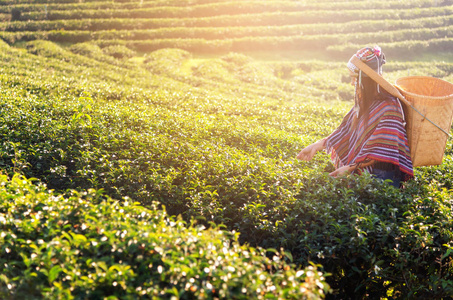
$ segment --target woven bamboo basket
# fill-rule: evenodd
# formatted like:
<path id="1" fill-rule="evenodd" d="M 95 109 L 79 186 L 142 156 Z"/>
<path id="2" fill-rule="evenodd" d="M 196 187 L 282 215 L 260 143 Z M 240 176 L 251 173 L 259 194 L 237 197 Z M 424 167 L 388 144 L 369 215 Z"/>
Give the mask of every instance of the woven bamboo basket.
<path id="1" fill-rule="evenodd" d="M 419 166 L 440 165 L 442 162 L 448 136 L 446 133 L 450 132 L 453 114 L 453 85 L 449 82 L 436 78 L 424 76 L 411 76 L 407 77 L 398 78 L 395 83 L 396 87 L 408 102 L 420 112 L 420 114 L 406 103 L 402 102 L 407 123 L 406 127 L 413 165 L 415 167 Z"/>

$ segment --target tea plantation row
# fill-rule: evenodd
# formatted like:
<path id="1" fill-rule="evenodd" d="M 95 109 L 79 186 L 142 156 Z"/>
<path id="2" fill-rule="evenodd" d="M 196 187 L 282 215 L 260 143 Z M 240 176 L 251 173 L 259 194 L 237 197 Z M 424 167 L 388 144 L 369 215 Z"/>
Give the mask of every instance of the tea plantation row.
<path id="1" fill-rule="evenodd" d="M 206 1 L 199 3 L 201 1 L 151 1 L 117 2 L 106 1 L 86 2 L 81 3 L 77 1 L 62 3 L 54 3 L 42 4 L 38 3 L 18 4 L 16 0 L 10 2 L 3 0 L 0 7 L 0 13 L 11 13 L 12 9 L 18 9 L 23 12 L 49 11 L 82 10 L 109 9 L 119 10 L 120 9 L 129 9 L 127 10 L 153 8 L 161 13 L 157 17 L 203 17 L 217 15 L 255 13 L 269 12 L 277 10 L 282 11 L 319 10 L 328 9 L 351 9 L 351 1 L 339 2 L 339 1 L 323 3 L 284 1 Z M 357 1 L 353 4 L 355 9 L 398 9 L 418 7 L 431 7 L 434 1 L 428 0 L 418 0 L 409 2 L 393 1 L 379 2 L 381 1 L 366 1 L 368 2 Z M 148 17 L 154 16 L 151 9 L 151 13 Z M 439 2 L 439 5 L 445 4 L 445 2 Z"/>
<path id="2" fill-rule="evenodd" d="M 337 99 L 349 99 L 352 93 L 343 63 L 310 61 L 294 62 L 261 62 L 235 53 L 216 59 L 197 59 L 182 50 L 163 50 L 151 53 L 142 60 L 120 56 L 91 44 L 75 45 L 65 49 L 48 42 L 34 40 L 17 49 L 1 43 L 2 116 L 0 126 L 2 149 L 0 161 L 3 171 L 11 176 L 18 172 L 41 180 L 57 191 L 103 189 L 106 196 L 118 199 L 128 198 L 156 211 L 156 201 L 165 206 L 170 215 L 181 215 L 186 221 L 215 227 L 211 222 L 239 232 L 239 241 L 257 247 L 284 249 L 296 265 L 308 266 L 310 261 L 321 264 L 323 272 L 331 273 L 326 279 L 338 297 L 343 298 L 352 293 L 358 297 L 369 295 L 398 298 L 413 297 L 446 297 L 453 293 L 452 262 L 451 171 L 451 142 L 447 147 L 445 163 L 441 166 L 417 169 L 417 179 L 400 191 L 365 176 L 334 180 L 324 174 L 332 168 L 326 155 L 320 155 L 311 163 L 301 163 L 293 159 L 300 148 L 327 134 L 337 126 L 350 105 Z M 390 58 L 386 68 L 388 79 L 407 75 L 426 74 L 451 80 L 452 63 L 394 62 Z M 18 255 L 24 278 L 38 280 L 44 291 L 58 293 L 58 286 L 48 282 L 65 278 L 56 265 L 49 265 L 42 274 L 27 268 Z M 90 238 L 104 238 L 93 232 L 74 243 L 84 253 L 93 253 L 102 243 L 92 245 Z M 212 278 L 203 273 L 196 273 L 196 292 L 209 294 Z M 320 277 L 318 283 L 304 277 L 315 293 L 329 290 Z M 191 291 L 190 278 L 177 278 L 184 284 L 174 286 L 183 295 Z M 103 270 L 86 266 L 83 272 L 100 272 L 95 283 L 111 285 L 101 281 Z M 286 285 L 270 285 L 270 293 L 285 293 Z M 158 283 L 169 287 L 174 275 L 168 274 Z M 123 295 L 121 281 L 116 280 L 117 298 Z M 91 291 L 77 282 L 72 288 L 76 291 Z M 281 265 L 274 267 L 284 273 L 294 268 Z M 178 263 L 178 255 L 174 255 L 166 266 Z M 65 226 L 67 233 L 84 234 Z M 9 283 L 22 293 L 21 284 Z M 140 276 L 151 276 L 146 268 Z M 82 218 L 86 213 L 81 211 L 75 217 Z M 137 294 L 150 287 L 141 286 Z M 241 295 L 242 286 L 233 292 Z M 90 200 L 95 206 L 101 200 Z M 64 289 L 70 284 L 61 282 Z M 127 218 L 132 224 L 136 218 Z M 70 260 L 69 265 L 80 263 Z"/>
<path id="3" fill-rule="evenodd" d="M 128 40 L 119 35 L 120 39 L 104 40 L 98 40 L 92 41 L 102 48 L 116 47 L 120 46 L 136 52 L 150 52 L 167 48 L 177 48 L 200 54 L 217 54 L 224 55 L 230 52 L 238 52 L 249 53 L 257 49 L 269 52 L 282 50 L 287 51 L 297 51 L 303 49 L 309 53 L 324 53 L 326 56 L 336 58 L 340 57 L 344 59 L 362 45 L 354 42 L 335 44 L 335 41 L 341 41 L 341 37 L 334 36 L 328 37 L 313 36 L 293 38 L 271 37 L 260 37 L 219 40 L 193 39 L 160 39 Z M 401 42 L 383 42 L 379 44 L 386 49 L 388 54 L 400 59 L 412 59 L 420 55 L 437 54 L 441 56 L 450 53 L 453 38 L 445 38 L 441 37 L 425 40 L 409 40 Z M 49 32 L 51 33 L 0 34 L 3 39 L 12 43 L 20 41 L 36 40 L 42 38 L 59 42 L 70 42 L 79 38 L 79 42 L 90 41 L 93 35 L 88 33 L 84 34 L 59 32 Z M 428 35 L 431 31 L 433 37 L 443 36 L 445 32 L 450 32 L 452 28 L 443 28 L 439 30 L 424 30 Z M 372 34 L 366 34 L 363 40 L 368 41 L 375 40 Z M 407 31 L 407 36 L 423 34 L 422 32 Z M 384 40 L 394 40 L 393 36 L 381 38 Z M 356 41 L 356 35 L 350 37 L 350 41 Z"/>
<path id="4" fill-rule="evenodd" d="M 303 35 L 348 33 L 355 32 L 359 33 L 372 31 L 387 30 L 393 31 L 414 28 L 430 28 L 443 27 L 451 25 L 451 15 L 442 15 L 438 16 L 406 19 L 357 21 L 338 23 L 299 24 L 276 26 L 262 26 L 256 25 L 249 27 L 244 26 L 220 27 L 199 26 L 191 28 L 193 30 L 204 30 L 207 34 L 203 37 L 207 38 L 218 30 L 222 31 L 237 31 L 239 35 L 245 36 L 244 31 L 257 36 L 267 35 L 271 36 L 275 35 L 274 31 L 279 31 L 286 32 L 286 35 L 299 35 L 302 31 Z M 110 30 L 167 30 L 170 38 L 173 31 L 182 30 L 186 24 L 177 23 L 170 27 L 168 23 L 161 20 L 145 19 L 138 19 L 132 20 L 128 19 L 98 20 L 88 19 L 86 20 L 62 20 L 44 21 L 14 22 L 4 22 L 0 24 L 3 31 L 11 32 L 30 31 L 37 31 L 64 30 L 69 31 L 88 30 L 95 34 L 95 31 Z M 232 37 L 231 34 L 225 37 Z"/>
<path id="5" fill-rule="evenodd" d="M 369 8 L 364 2 L 361 7 L 343 7 L 339 10 L 335 7 L 321 7 L 312 10 L 296 2 L 290 7 L 284 5 L 280 2 L 266 2 L 250 5 L 240 2 L 230 2 L 225 5 L 193 6 L 187 7 L 176 7 L 120 9 L 90 9 L 29 11 L 22 14 L 20 20 L 24 21 L 33 20 L 77 19 L 92 18 L 195 18 L 199 19 L 214 17 L 219 24 L 225 23 L 222 16 L 241 15 L 255 15 L 260 17 L 260 22 L 267 22 L 266 18 L 278 11 L 278 15 L 283 17 L 295 19 L 299 18 L 298 22 L 309 23 L 331 20 L 332 17 L 339 18 L 335 21 L 340 22 L 367 19 L 385 18 L 387 19 L 400 18 L 404 19 L 423 16 L 424 17 L 433 16 L 441 14 L 451 14 L 450 7 L 426 7 L 420 8 L 413 3 L 403 6 L 400 10 L 393 7 L 382 9 L 382 7 L 376 8 Z M 415 7 L 419 8 L 417 10 L 411 9 Z"/>
<path id="6" fill-rule="evenodd" d="M 327 23 L 334 18 L 338 23 L 357 21 L 363 21 L 389 19 L 390 20 L 394 19 L 405 20 L 431 17 L 448 16 L 452 14 L 452 6 L 447 6 L 443 7 L 436 7 L 394 10 L 390 9 L 386 10 L 334 10 L 312 11 L 282 12 L 267 12 L 258 14 L 259 18 L 250 18 L 250 14 L 232 15 L 224 15 L 209 17 L 198 17 L 190 18 L 186 17 L 162 18 L 158 15 L 154 16 L 150 16 L 148 10 L 139 10 L 135 13 L 134 10 L 119 10 L 63 11 L 59 14 L 55 12 L 55 17 L 50 18 L 53 12 L 48 12 L 46 18 L 46 12 L 38 13 L 43 15 L 37 18 L 54 20 L 65 19 L 84 19 L 99 18 L 103 19 L 116 18 L 120 19 L 125 18 L 131 18 L 144 19 L 149 18 L 155 22 L 154 28 L 165 27 L 179 27 L 183 26 L 198 27 L 219 27 L 242 26 L 278 26 L 300 24 Z M 22 21 L 28 21 L 25 14 L 20 16 Z"/>
<path id="7" fill-rule="evenodd" d="M 453 26 L 420 28 L 416 29 L 405 29 L 375 33 L 354 33 L 322 35 L 316 34 L 296 37 L 296 31 L 304 30 L 299 26 L 294 27 L 278 27 L 266 28 L 244 27 L 238 30 L 231 27 L 221 28 L 196 28 L 190 31 L 185 28 L 181 28 L 157 30 L 113 30 L 92 32 L 88 30 L 83 31 L 73 30 L 68 32 L 63 30 L 39 31 L 2 32 L 1 37 L 11 45 L 19 41 L 26 41 L 44 39 L 57 42 L 85 42 L 93 40 L 107 41 L 112 40 L 119 44 L 121 39 L 125 45 L 134 45 L 129 41 L 153 41 L 153 43 L 182 43 L 179 39 L 186 38 L 187 44 L 196 42 L 200 44 L 200 39 L 206 40 L 205 44 L 212 43 L 211 39 L 216 41 L 216 47 L 220 49 L 227 44 L 243 44 L 252 49 L 256 43 L 278 44 L 278 42 L 289 44 L 295 49 L 302 47 L 306 49 L 316 49 L 323 50 L 329 46 L 350 43 L 360 40 L 366 43 L 371 43 L 377 39 L 384 43 L 391 43 L 407 40 L 427 41 L 452 36 Z M 452 17 L 445 18 L 450 24 Z M 218 40 L 228 40 L 226 44 Z M 283 39 L 282 35 L 292 36 Z"/>

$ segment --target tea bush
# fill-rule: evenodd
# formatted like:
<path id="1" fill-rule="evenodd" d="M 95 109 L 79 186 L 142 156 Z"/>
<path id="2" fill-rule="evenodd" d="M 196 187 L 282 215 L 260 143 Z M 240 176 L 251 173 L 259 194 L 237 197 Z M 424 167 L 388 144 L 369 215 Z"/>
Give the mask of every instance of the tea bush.
<path id="1" fill-rule="evenodd" d="M 99 46 L 89 43 L 78 43 L 71 46 L 70 46 L 69 50 L 74 53 L 77 54 L 104 62 L 111 64 L 116 64 L 117 60 L 110 56 L 106 54 L 105 53 Z"/>
<path id="2" fill-rule="evenodd" d="M 124 46 L 108 46 L 110 47 L 103 48 L 102 51 L 106 54 L 115 58 L 120 59 L 126 59 L 131 58 L 135 56 L 135 52 Z"/>
<path id="3" fill-rule="evenodd" d="M 211 299 L 215 298 L 256 299 L 278 298 L 283 299 L 306 299 L 323 298 L 330 289 L 314 265 L 299 271 L 284 261 L 288 259 L 284 253 L 273 252 L 270 260 L 266 255 L 266 250 L 242 246 L 237 242 L 238 234 L 229 234 L 214 226 L 209 229 L 185 223 L 180 219 L 169 216 L 154 203 L 147 209 L 127 199 L 120 202 L 103 196 L 101 191 L 89 190 L 85 192 L 68 191 L 63 195 L 56 194 L 16 174 L 10 181 L 5 175 L 0 175 L 0 242 L 2 253 L 0 260 L 0 298 L 5 299 L 56 298 L 97 299 L 103 298 L 114 299 L 168 299 L 175 297 L 182 299 Z"/>
<path id="4" fill-rule="evenodd" d="M 167 49 L 169 48 L 155 51 L 149 54 L 145 55 L 144 63 L 145 67 L 151 71 L 156 74 L 165 74 L 169 75 L 178 73 L 183 62 L 192 57 L 192 56 L 189 52 L 179 49 Z"/>
<path id="5" fill-rule="evenodd" d="M 364 176 L 336 180 L 326 177 L 313 177 L 291 202 L 272 201 L 258 204 L 252 203 L 245 205 L 242 211 L 243 219 L 234 225 L 242 233 L 241 238 L 253 244 L 257 243 L 269 247 L 281 245 L 293 253 L 295 261 L 303 262 L 308 259 L 321 263 L 332 275 L 329 282 L 342 298 L 346 295 L 353 295 L 360 298 L 364 297 L 383 298 L 390 295 L 396 298 L 424 298 L 449 297 L 453 292 L 453 266 L 451 244 L 453 220 L 451 214 L 452 197 L 451 192 L 433 182 L 424 189 L 415 188 L 419 183 L 412 182 L 402 191 Z"/>

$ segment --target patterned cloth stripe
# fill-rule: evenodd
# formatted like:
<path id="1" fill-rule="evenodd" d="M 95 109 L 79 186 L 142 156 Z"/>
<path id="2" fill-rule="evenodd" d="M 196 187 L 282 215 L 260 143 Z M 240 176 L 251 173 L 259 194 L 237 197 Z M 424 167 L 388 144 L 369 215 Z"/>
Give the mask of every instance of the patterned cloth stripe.
<path id="1" fill-rule="evenodd" d="M 366 121 L 363 117 L 358 120 L 355 131 L 353 128 L 353 123 L 355 116 L 353 109 L 345 116 L 341 124 L 326 140 L 326 149 L 331 155 L 332 160 L 337 168 L 343 166 L 368 160 L 373 160 L 386 163 L 390 163 L 398 167 L 401 172 L 405 173 L 405 181 L 413 176 L 413 169 L 407 137 L 404 125 L 403 113 L 397 99 L 391 96 L 375 101 L 370 107 L 369 117 Z M 362 170 L 366 170 L 372 173 L 372 167 L 368 167 Z"/>

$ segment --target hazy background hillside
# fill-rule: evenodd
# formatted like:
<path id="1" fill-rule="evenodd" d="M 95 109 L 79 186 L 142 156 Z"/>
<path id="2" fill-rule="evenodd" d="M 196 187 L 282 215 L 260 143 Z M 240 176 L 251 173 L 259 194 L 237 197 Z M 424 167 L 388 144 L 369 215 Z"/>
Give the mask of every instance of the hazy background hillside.
<path id="1" fill-rule="evenodd" d="M 366 44 L 380 44 L 393 59 L 419 58 L 426 55 L 445 57 L 451 50 L 453 2 L 446 0 L 381 1 L 202 1 L 17 1 L 2 0 L 1 13 L 2 38 L 10 43 L 40 39 L 66 43 L 77 43 L 91 41 L 100 46 L 123 45 L 137 51 L 150 51 L 164 48 L 175 47 L 198 54 L 213 54 L 233 52 L 261 52 L 272 53 L 277 57 L 293 52 L 292 57 L 299 59 L 317 57 L 343 60 L 348 58 L 352 52 Z"/>

